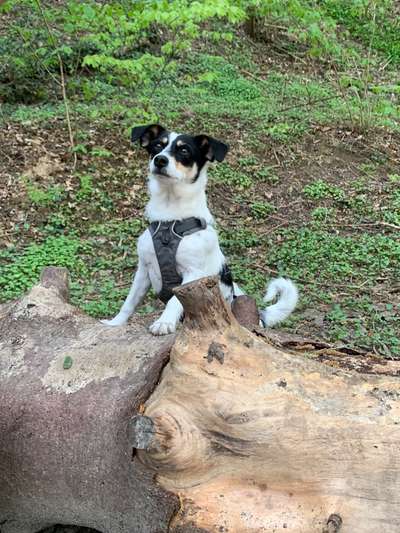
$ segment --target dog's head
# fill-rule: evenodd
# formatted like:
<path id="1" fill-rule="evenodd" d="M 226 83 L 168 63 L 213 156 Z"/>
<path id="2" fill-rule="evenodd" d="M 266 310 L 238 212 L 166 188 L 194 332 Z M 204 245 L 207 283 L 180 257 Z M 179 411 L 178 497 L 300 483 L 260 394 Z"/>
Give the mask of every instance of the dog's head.
<path id="1" fill-rule="evenodd" d="M 202 170 L 212 161 L 223 161 L 228 150 L 228 146 L 222 142 L 205 135 L 192 136 L 168 131 L 158 123 L 152 125 L 133 127 L 131 134 L 132 142 L 140 141 L 141 146 L 146 149 L 150 156 L 150 173 L 160 180 L 167 180 L 179 182 L 193 183 L 197 180 Z"/>

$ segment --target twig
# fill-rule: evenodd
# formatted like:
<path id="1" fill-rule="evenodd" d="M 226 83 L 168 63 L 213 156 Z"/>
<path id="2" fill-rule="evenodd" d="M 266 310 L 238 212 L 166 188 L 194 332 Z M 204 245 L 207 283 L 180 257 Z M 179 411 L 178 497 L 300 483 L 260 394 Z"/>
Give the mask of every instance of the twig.
<path id="1" fill-rule="evenodd" d="M 293 109 L 311 106 L 338 98 L 340 98 L 340 95 L 331 95 L 331 96 L 318 99 L 304 103 L 297 104 L 284 108 L 278 109 L 276 113 L 282 113 Z M 241 69 L 241 72 L 251 77 L 257 81 L 265 82 L 266 80 L 246 70 Z"/>
<path id="2" fill-rule="evenodd" d="M 381 221 L 379 221 L 373 224 L 363 224 L 364 226 L 367 225 L 379 225 L 389 227 L 395 229 L 400 230 L 400 226 L 395 224 L 385 222 Z"/>
<path id="3" fill-rule="evenodd" d="M 73 159 L 74 161 L 73 166 L 73 170 L 75 170 L 77 163 L 77 155 L 75 151 L 75 146 L 73 134 L 70 117 L 68 101 L 65 84 L 64 75 L 63 65 L 62 60 L 60 55 L 58 54 L 60 69 L 60 74 L 62 87 L 62 91 L 65 109 L 67 123 L 68 129 L 71 148 L 73 155 Z"/>
<path id="4" fill-rule="evenodd" d="M 400 226 L 394 224 L 381 221 L 376 221 L 378 222 L 369 223 L 357 224 L 359 225 L 353 224 L 332 224 L 332 226 L 342 227 L 346 227 L 356 229 L 364 228 L 365 227 L 378 226 L 382 226 L 389 227 L 395 229 L 400 230 Z"/>
<path id="5" fill-rule="evenodd" d="M 260 236 L 264 237 L 272 233 L 279 228 L 287 225 L 287 220 L 285 220 L 285 221 L 271 228 L 267 231 L 259 234 Z"/>
<path id="6" fill-rule="evenodd" d="M 276 46 L 278 45 L 274 45 L 271 47 L 275 50 L 278 55 L 287 55 L 293 58 L 294 60 L 299 61 L 306 65 L 307 64 L 306 60 L 302 58 L 303 57 L 297 55 L 282 47 Z"/>
<path id="7" fill-rule="evenodd" d="M 61 85 L 62 89 L 62 94 L 65 111 L 68 130 L 71 149 L 73 156 L 73 170 L 75 170 L 77 163 L 77 155 L 75 151 L 75 146 L 73 132 L 70 117 L 69 105 L 66 90 L 63 64 L 61 56 L 57 49 L 57 42 L 52 30 L 49 25 L 44 11 L 40 0 L 36 0 L 36 3 L 40 11 L 48 33 L 55 49 L 59 63 Z"/>
<path id="8" fill-rule="evenodd" d="M 300 104 L 295 104 L 295 105 L 284 108 L 279 109 L 278 108 L 277 113 L 282 113 L 293 109 L 305 107 L 310 106 L 328 101 L 339 98 L 341 96 L 337 95 L 331 95 L 331 96 Z"/>
<path id="9" fill-rule="evenodd" d="M 273 153 L 279 167 L 281 167 L 281 161 L 280 161 L 276 151 L 277 150 L 273 149 Z"/>

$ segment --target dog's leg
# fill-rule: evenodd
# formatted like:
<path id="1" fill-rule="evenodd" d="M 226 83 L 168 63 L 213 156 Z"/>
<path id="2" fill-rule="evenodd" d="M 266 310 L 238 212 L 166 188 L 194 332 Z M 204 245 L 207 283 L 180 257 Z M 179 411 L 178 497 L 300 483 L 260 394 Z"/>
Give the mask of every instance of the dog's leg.
<path id="1" fill-rule="evenodd" d="M 101 322 L 110 326 L 119 326 L 125 324 L 145 295 L 150 286 L 150 280 L 147 268 L 142 261 L 139 260 L 138 268 L 135 274 L 129 293 L 118 314 L 112 320 L 102 320 Z"/>
<path id="2" fill-rule="evenodd" d="M 174 295 L 168 302 L 161 316 L 150 326 L 150 330 L 153 335 L 163 335 L 175 332 L 177 324 L 181 317 L 183 312 L 183 308 L 181 304 L 177 298 Z"/>
<path id="3" fill-rule="evenodd" d="M 151 333 L 155 335 L 163 335 L 175 332 L 178 323 L 183 313 L 183 309 L 182 305 L 174 295 L 168 302 L 162 314 L 150 327 Z M 191 270 L 191 271 L 183 274 L 182 284 L 184 284 L 206 276 L 204 272 Z"/>
<path id="4" fill-rule="evenodd" d="M 245 294 L 241 288 L 234 282 L 233 285 L 234 289 L 234 293 L 236 297 L 237 296 L 245 295 Z"/>

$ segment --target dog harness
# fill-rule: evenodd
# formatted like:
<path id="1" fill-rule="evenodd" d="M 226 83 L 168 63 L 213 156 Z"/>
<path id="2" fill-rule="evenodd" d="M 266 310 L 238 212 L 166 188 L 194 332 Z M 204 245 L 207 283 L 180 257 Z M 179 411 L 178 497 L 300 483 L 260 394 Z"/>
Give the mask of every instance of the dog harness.
<path id="1" fill-rule="evenodd" d="M 157 296 L 166 304 L 173 295 L 172 289 L 178 286 L 182 283 L 182 276 L 177 272 L 176 265 L 176 255 L 178 247 L 183 237 L 205 229 L 207 225 L 206 221 L 202 218 L 191 217 L 186 219 L 162 222 L 158 221 L 152 222 L 149 227 L 161 274 L 162 288 Z"/>

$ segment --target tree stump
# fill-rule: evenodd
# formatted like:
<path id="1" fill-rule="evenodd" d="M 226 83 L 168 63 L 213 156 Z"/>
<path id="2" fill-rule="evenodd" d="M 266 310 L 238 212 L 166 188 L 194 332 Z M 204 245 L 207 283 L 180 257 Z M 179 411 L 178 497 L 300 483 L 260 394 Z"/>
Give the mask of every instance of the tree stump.
<path id="1" fill-rule="evenodd" d="M 152 337 L 138 316 L 128 327 L 109 328 L 83 314 L 68 303 L 67 274 L 61 269 L 45 269 L 41 283 L 21 300 L 0 307 L 0 533 L 35 533 L 58 524 L 86 527 L 102 533 L 276 532 L 309 533 L 399 533 L 400 518 L 397 514 L 400 498 L 400 380 L 394 376 L 366 375 L 333 367 L 273 347 L 267 339 L 240 326 L 221 296 L 216 278 L 207 278 L 179 287 L 175 292 L 185 309 L 185 321 L 176 339 Z M 233 310 L 243 324 L 253 331 L 259 318 L 252 301 L 243 297 L 236 302 Z"/>

